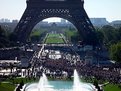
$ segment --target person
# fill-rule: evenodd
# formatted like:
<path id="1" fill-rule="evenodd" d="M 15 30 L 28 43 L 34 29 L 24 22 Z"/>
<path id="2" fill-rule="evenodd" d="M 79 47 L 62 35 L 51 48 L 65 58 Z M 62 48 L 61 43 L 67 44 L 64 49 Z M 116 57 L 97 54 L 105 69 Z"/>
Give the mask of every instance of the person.
<path id="1" fill-rule="evenodd" d="M 16 89 L 16 91 L 21 91 L 22 88 L 24 84 L 23 80 L 22 80 Z"/>
<path id="2" fill-rule="evenodd" d="M 104 90 L 100 87 L 102 86 L 99 86 L 97 79 L 96 81 L 95 79 L 93 84 L 97 90 L 98 91 L 102 91 Z"/>
<path id="3" fill-rule="evenodd" d="M 93 84 L 97 90 L 98 91 L 104 91 L 103 88 L 105 86 L 108 84 L 109 84 L 109 82 L 102 84 L 98 84 L 98 81 L 96 80 L 95 79 Z"/>

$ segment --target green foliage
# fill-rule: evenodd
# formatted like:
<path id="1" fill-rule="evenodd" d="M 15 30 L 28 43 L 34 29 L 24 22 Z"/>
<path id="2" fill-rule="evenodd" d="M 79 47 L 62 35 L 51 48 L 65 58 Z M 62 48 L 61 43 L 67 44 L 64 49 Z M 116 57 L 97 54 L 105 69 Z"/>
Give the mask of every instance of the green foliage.
<path id="1" fill-rule="evenodd" d="M 33 30 L 30 36 L 31 43 L 32 42 L 38 42 L 41 38 L 44 34 L 45 36 L 45 33 L 48 31 L 44 30 L 40 30 L 36 29 L 34 30 Z"/>
<path id="2" fill-rule="evenodd" d="M 110 45 L 114 44 L 121 41 L 121 35 L 120 37 L 121 33 L 121 28 L 117 28 L 107 25 L 105 26 L 104 26 L 100 28 L 96 28 L 96 31 L 91 36 L 87 36 L 88 38 L 87 37 L 87 42 L 90 42 L 90 44 L 94 44 L 95 41 L 95 45 L 96 44 L 104 45 L 103 44 L 107 45 L 107 47 L 110 47 Z M 83 39 L 83 35 L 80 35 L 82 34 L 78 32 L 75 28 L 70 27 L 66 28 L 68 27 L 64 28 L 66 27 L 57 29 L 57 32 L 62 33 L 66 36 L 67 39 L 73 43 L 77 43 L 78 41 L 82 41 Z M 52 30 L 53 29 L 47 28 L 46 31 L 48 32 Z M 43 28 L 39 31 L 42 31 L 46 29 Z M 32 35 L 36 35 L 36 33 L 38 34 L 40 34 L 36 32 L 35 34 Z M 97 36 L 96 37 L 96 38 L 93 37 Z"/>
<path id="3" fill-rule="evenodd" d="M 96 32 L 97 39 L 99 44 L 102 45 L 103 44 L 104 36 L 101 30 L 99 29 L 98 29 L 94 32 Z"/>
<path id="4" fill-rule="evenodd" d="M 7 31 L 5 31 L 0 25 L 0 48 L 7 47 L 11 46 L 10 45 L 10 42 L 7 35 Z"/>
<path id="5" fill-rule="evenodd" d="M 70 29 L 65 31 L 65 35 L 69 41 L 73 42 L 71 43 L 77 43 L 80 39 L 81 41 L 81 37 L 79 37 L 80 35 L 77 30 L 74 29 Z"/>
<path id="6" fill-rule="evenodd" d="M 104 26 L 101 28 L 96 29 L 96 31 L 91 36 L 87 36 L 86 40 L 88 40 L 85 42 L 90 42 L 90 44 L 94 44 L 94 41 L 96 45 L 97 44 L 99 43 L 101 45 L 106 44 L 108 48 L 113 44 L 117 44 L 115 43 L 121 42 L 121 27 L 119 28 L 115 28 L 111 26 L 107 25 L 105 26 Z M 0 48 L 13 46 L 17 45 L 16 39 L 17 35 L 14 33 L 9 33 L 11 32 L 5 29 L 3 29 L 0 25 Z M 64 33 L 65 37 L 71 42 L 74 43 L 78 43 L 78 41 L 82 41 L 83 40 L 83 36 L 81 36 L 81 34 L 74 28 L 73 28 L 69 27 L 71 28 L 66 28 L 60 29 L 60 31 L 56 31 L 60 33 L 61 30 L 61 33 Z M 42 38 L 45 37 L 46 33 L 50 30 L 51 30 L 50 28 L 46 29 L 42 28 L 43 29 L 34 29 L 30 35 L 30 41 L 33 42 L 37 42 L 44 39 Z M 95 36 L 96 36 L 96 38 L 92 37 Z"/>
<path id="7" fill-rule="evenodd" d="M 117 40 L 120 41 L 121 41 L 121 27 L 117 29 Z"/>
<path id="8" fill-rule="evenodd" d="M 103 42 L 104 43 L 107 45 L 112 45 L 110 44 L 116 43 L 117 39 L 117 32 L 115 28 L 111 26 L 107 25 L 105 27 L 104 25 L 101 29 L 101 33 L 102 32 L 104 37 Z"/>
<path id="9" fill-rule="evenodd" d="M 37 36 L 41 34 L 41 33 L 45 31 L 34 29 L 36 30 L 33 30 L 30 36 Z"/>
<path id="10" fill-rule="evenodd" d="M 31 42 L 38 41 L 40 40 L 40 36 L 38 35 L 34 35 L 32 36 L 31 37 Z"/>
<path id="11" fill-rule="evenodd" d="M 121 42 L 116 44 L 111 45 L 110 50 L 110 55 L 111 59 L 116 61 L 117 62 L 121 62 Z"/>

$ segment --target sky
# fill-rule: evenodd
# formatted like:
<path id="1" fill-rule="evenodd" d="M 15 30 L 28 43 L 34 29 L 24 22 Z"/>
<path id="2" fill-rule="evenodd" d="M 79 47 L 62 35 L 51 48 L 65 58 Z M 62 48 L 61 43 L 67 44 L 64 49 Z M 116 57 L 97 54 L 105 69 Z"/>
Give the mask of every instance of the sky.
<path id="1" fill-rule="evenodd" d="M 85 0 L 85 2 L 84 7 L 87 13 L 90 18 L 105 18 L 110 22 L 116 20 L 121 20 L 121 0 Z M 24 12 L 24 11 L 26 7 L 26 0 L 0 0 L 0 19 L 3 18 L 7 18 L 13 20 L 13 19 L 17 19 L 19 20 Z M 60 20 L 54 19 L 50 19 L 47 21 L 51 21 L 55 20 L 58 21 Z"/>

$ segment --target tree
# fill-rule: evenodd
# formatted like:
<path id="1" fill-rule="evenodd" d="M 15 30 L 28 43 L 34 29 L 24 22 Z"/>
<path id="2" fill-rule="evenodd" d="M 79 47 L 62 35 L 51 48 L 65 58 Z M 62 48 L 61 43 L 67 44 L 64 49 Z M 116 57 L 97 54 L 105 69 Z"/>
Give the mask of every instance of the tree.
<path id="1" fill-rule="evenodd" d="M 12 34 L 14 33 L 11 33 L 5 29 L 0 26 L 0 48 L 9 47 L 14 45 L 12 44 L 16 44 L 12 41 L 16 39 L 16 37 Z"/>
<path id="2" fill-rule="evenodd" d="M 0 37 L 6 37 L 6 32 L 0 25 Z"/>
<path id="3" fill-rule="evenodd" d="M 99 29 L 97 29 L 96 32 L 97 39 L 100 45 L 103 45 L 104 36 L 101 30 Z"/>
<path id="4" fill-rule="evenodd" d="M 116 35 L 117 37 L 117 32 L 115 28 L 111 26 L 107 25 L 105 27 L 104 25 L 101 29 L 102 34 L 103 32 L 104 38 L 103 42 L 108 45 L 115 43 L 116 43 L 117 39 Z"/>
<path id="5" fill-rule="evenodd" d="M 121 42 L 119 42 L 119 43 L 111 45 L 110 50 L 110 55 L 111 59 L 115 61 L 120 63 L 121 61 Z"/>
<path id="6" fill-rule="evenodd" d="M 117 41 L 121 41 L 121 27 L 117 29 Z"/>
<path id="7" fill-rule="evenodd" d="M 36 29 L 35 29 L 31 32 L 30 36 L 30 40 L 32 43 L 36 42 L 40 42 L 43 38 L 44 35 L 44 38 L 47 32 L 46 30 Z"/>
<path id="8" fill-rule="evenodd" d="M 0 48 L 2 48 L 8 46 L 9 46 L 9 42 L 7 38 L 6 32 L 0 25 Z"/>
<path id="9" fill-rule="evenodd" d="M 31 36 L 31 42 L 38 42 L 40 39 L 40 35 L 35 35 Z"/>

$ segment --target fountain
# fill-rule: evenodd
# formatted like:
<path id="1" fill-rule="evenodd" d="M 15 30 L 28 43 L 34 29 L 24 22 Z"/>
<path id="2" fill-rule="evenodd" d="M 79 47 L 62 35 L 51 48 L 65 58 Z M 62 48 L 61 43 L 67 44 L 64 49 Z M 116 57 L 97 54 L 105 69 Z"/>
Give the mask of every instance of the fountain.
<path id="1" fill-rule="evenodd" d="M 29 85 L 28 87 L 27 85 L 24 91 L 55 91 L 53 90 L 51 85 L 49 85 L 48 80 L 45 74 L 43 73 L 41 78 L 40 79 L 38 83 L 34 83 Z"/>
<path id="2" fill-rule="evenodd" d="M 72 86 L 70 86 L 72 87 L 68 89 L 68 87 L 66 88 L 57 89 L 57 87 L 55 90 L 54 86 L 50 85 L 45 74 L 43 72 L 43 74 L 38 83 L 33 83 L 29 85 L 25 85 L 27 86 L 22 90 L 25 91 L 97 91 L 93 85 L 89 83 L 85 83 L 81 82 L 77 72 L 78 71 L 74 70 L 74 81 Z M 66 85 L 69 86 L 67 84 L 64 84 L 64 86 Z M 57 86 L 57 81 L 56 84 Z"/>
<path id="3" fill-rule="evenodd" d="M 74 70 L 74 78 L 73 91 L 95 91 L 95 87 L 93 85 L 89 83 L 85 83 L 81 82 L 78 74 L 76 70 Z"/>

